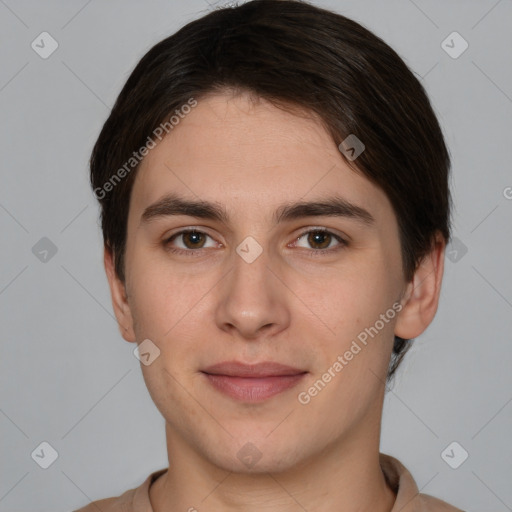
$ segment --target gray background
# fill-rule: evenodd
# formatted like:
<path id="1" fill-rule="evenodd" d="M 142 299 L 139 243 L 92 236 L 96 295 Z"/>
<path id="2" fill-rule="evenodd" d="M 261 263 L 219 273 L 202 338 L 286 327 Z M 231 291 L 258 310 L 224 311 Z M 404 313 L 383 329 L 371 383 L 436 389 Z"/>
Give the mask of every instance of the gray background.
<path id="1" fill-rule="evenodd" d="M 89 153 L 116 97 L 135 64 L 152 45 L 211 8 L 204 0 L 168 1 L 26 1 L 0 0 L 0 94 L 1 122 L 0 255 L 1 380 L 0 413 L 1 445 L 0 511 L 66 511 L 85 505 L 90 500 L 117 495 L 140 484 L 150 472 L 167 466 L 163 420 L 148 395 L 132 345 L 123 341 L 115 324 L 103 267 L 97 207 L 86 177 Z M 512 113 L 511 35 L 512 4 L 511 0 L 451 1 L 401 0 L 385 1 L 328 0 L 314 3 L 336 10 L 364 24 L 395 48 L 424 83 L 439 116 L 453 156 L 454 235 L 458 241 L 447 258 L 440 307 L 432 326 L 414 343 L 385 402 L 381 450 L 397 457 L 411 470 L 422 492 L 435 495 L 467 510 L 512 511 L 512 374 L 510 370 L 512 326 L 511 231 L 512 219 L 511 125 Z M 48 31 L 60 46 L 48 59 L 42 59 L 30 46 L 42 31 Z M 454 440 L 470 454 L 458 470 L 449 467 L 440 454 Z M 455 30 L 469 43 L 469 48 L 455 60 L 446 53 L 440 43 Z M 60 455 L 48 469 L 42 469 L 30 455 L 45 440 Z M 42 262 L 33 248 L 45 236 L 58 248 Z M 460 40 L 449 44 L 461 49 Z"/>

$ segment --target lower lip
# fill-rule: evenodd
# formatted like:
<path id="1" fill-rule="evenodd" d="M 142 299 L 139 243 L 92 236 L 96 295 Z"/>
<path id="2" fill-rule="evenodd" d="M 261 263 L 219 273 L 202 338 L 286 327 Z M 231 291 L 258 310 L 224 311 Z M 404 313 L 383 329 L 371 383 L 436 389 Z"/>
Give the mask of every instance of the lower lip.
<path id="1" fill-rule="evenodd" d="M 235 399 L 246 402 L 261 402 L 297 385 L 303 378 L 306 374 L 305 373 L 285 376 L 271 376 L 258 378 L 248 377 L 234 377 L 230 376 L 209 374 L 204 373 L 211 385 L 219 391 Z"/>

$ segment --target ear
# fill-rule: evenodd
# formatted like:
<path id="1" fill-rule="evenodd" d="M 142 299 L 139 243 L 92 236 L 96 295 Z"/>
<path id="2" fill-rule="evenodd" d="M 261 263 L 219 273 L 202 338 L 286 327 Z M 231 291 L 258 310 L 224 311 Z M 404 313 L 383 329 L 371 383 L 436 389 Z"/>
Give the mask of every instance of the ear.
<path id="1" fill-rule="evenodd" d="M 444 237 L 439 233 L 437 233 L 432 249 L 424 258 L 415 273 L 412 281 L 408 283 L 407 288 L 402 300 L 403 308 L 400 312 L 395 327 L 395 335 L 405 339 L 412 339 L 424 332 L 433 319 L 437 310 L 439 300 L 444 267 L 444 259 L 446 244 Z"/>
<path id="2" fill-rule="evenodd" d="M 114 258 L 111 250 L 105 246 L 104 251 L 104 265 L 110 288 L 112 303 L 114 311 L 122 337 L 129 342 L 135 342 L 136 340 L 134 329 L 133 319 L 130 307 L 127 300 L 125 286 L 118 277 L 115 272 Z"/>

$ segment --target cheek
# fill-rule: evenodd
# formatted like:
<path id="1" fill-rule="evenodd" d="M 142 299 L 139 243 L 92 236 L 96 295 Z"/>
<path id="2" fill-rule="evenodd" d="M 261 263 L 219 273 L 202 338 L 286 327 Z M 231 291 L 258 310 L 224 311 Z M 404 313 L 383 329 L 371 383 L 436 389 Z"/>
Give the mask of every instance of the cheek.
<path id="1" fill-rule="evenodd" d="M 144 327 L 157 326 L 161 329 L 163 323 L 168 324 L 167 329 L 171 328 L 173 319 L 179 308 L 187 300 L 187 280 L 181 276 L 179 272 L 173 271 L 165 262 L 159 249 L 151 250 L 147 247 L 148 243 L 142 238 L 127 244 L 127 257 L 126 261 L 132 301 L 139 325 Z"/>
<path id="2" fill-rule="evenodd" d="M 160 261 L 149 261 L 142 253 L 140 258 L 133 258 L 133 264 L 130 283 L 131 289 L 131 298 L 130 305 L 135 326 L 137 339 L 149 338 L 159 347 L 163 354 L 172 354 L 173 362 L 182 357 L 190 359 L 190 349 L 204 339 L 200 332 L 211 315 L 206 310 L 209 304 L 209 294 L 219 277 L 211 273 L 200 276 L 181 273 Z"/>
<path id="3" fill-rule="evenodd" d="M 353 388 L 355 392 L 370 376 L 377 384 L 378 376 L 385 376 L 391 353 L 394 336 L 394 327 L 398 313 L 396 309 L 399 287 L 394 275 L 397 269 L 390 269 L 380 254 L 374 257 L 362 258 L 346 274 L 340 273 L 339 279 L 331 280 L 322 293 L 318 290 L 311 297 L 314 302 L 312 310 L 317 311 L 322 321 L 329 329 L 321 328 L 326 334 L 320 337 L 316 350 L 322 352 L 321 365 L 315 369 L 322 374 L 338 360 L 338 355 L 343 358 L 343 370 L 336 372 L 342 378 L 332 379 L 348 387 L 344 393 Z M 311 326 L 303 325 L 305 332 L 311 332 Z M 369 374 L 370 368 L 376 375 Z"/>
<path id="4" fill-rule="evenodd" d="M 136 329 L 137 338 L 161 339 L 166 332 L 173 327 L 180 312 L 180 305 L 184 304 L 184 299 L 180 284 L 175 281 L 171 281 L 153 266 L 145 264 L 140 266 L 138 273 L 136 263 L 132 268 L 130 283 L 130 306 Z"/>
<path id="5" fill-rule="evenodd" d="M 368 259 L 368 265 L 363 262 L 351 268 L 350 273 L 342 274 L 336 279 L 330 279 L 324 290 L 318 290 L 312 297 L 316 309 L 321 312 L 325 319 L 325 322 L 335 334 L 340 343 L 344 344 L 366 328 L 372 326 L 393 304 L 397 297 L 397 288 L 389 271 L 384 265 L 374 259 Z"/>
<path id="6" fill-rule="evenodd" d="M 160 326 L 160 329 L 166 317 L 169 323 L 172 319 L 170 314 L 174 308 L 172 301 L 172 294 L 162 286 L 162 282 L 158 282 L 143 276 L 141 276 L 132 282 L 132 300 L 133 306 L 132 311 L 140 328 L 147 329 L 151 326 Z M 158 330 L 152 329 L 156 333 Z"/>
<path id="7" fill-rule="evenodd" d="M 322 299 L 325 322 L 335 332 L 318 339 L 317 350 L 322 353 L 315 368 L 315 373 L 309 385 L 322 390 L 312 401 L 315 405 L 310 409 L 320 414 L 328 408 L 337 425 L 351 423 L 356 418 L 362 417 L 374 403 L 384 385 L 393 343 L 394 329 L 397 313 L 393 308 L 394 298 L 393 288 L 381 272 L 364 273 L 365 279 L 348 280 L 333 287 L 333 291 Z M 322 304 L 317 304 L 320 311 Z M 332 409 L 332 404 L 339 406 Z"/>

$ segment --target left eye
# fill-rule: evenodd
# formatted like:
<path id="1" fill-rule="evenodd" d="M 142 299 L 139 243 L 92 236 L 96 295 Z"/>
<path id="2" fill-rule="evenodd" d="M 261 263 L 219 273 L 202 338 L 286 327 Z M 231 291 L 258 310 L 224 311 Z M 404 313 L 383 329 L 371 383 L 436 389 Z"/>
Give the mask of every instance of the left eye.
<path id="1" fill-rule="evenodd" d="M 311 252 L 329 252 L 334 249 L 332 247 L 332 242 L 338 242 L 338 244 L 334 244 L 335 250 L 341 246 L 346 246 L 347 242 L 339 236 L 329 231 L 322 229 L 314 229 L 304 233 L 297 238 L 297 242 L 305 237 L 308 245 L 313 248 Z"/>

